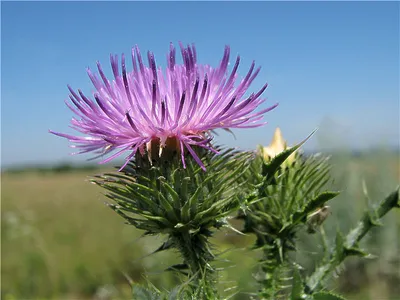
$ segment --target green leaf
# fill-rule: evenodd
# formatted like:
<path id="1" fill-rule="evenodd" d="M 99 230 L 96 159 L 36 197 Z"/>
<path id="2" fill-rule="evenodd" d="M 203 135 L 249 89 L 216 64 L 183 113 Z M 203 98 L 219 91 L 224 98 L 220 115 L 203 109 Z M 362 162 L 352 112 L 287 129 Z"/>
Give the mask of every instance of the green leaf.
<path id="1" fill-rule="evenodd" d="M 349 248 L 345 248 L 345 256 L 351 256 L 368 257 L 369 255 L 370 254 L 364 251 L 358 247 L 353 247 Z"/>
<path id="2" fill-rule="evenodd" d="M 154 254 L 161 251 L 167 250 L 173 247 L 174 246 L 172 240 L 170 239 L 166 240 L 168 241 L 163 242 L 163 244 L 158 248 L 151 253 Z"/>
<path id="3" fill-rule="evenodd" d="M 306 222 L 307 216 L 310 213 L 314 211 L 318 208 L 324 206 L 324 204 L 335 197 L 340 193 L 338 192 L 327 191 L 319 194 L 313 199 L 307 203 L 306 207 L 305 207 L 300 211 L 296 212 L 293 216 L 293 223 L 302 222 Z"/>
<path id="4" fill-rule="evenodd" d="M 286 150 L 280 153 L 276 156 L 268 163 L 264 163 L 264 164 L 262 168 L 262 174 L 265 178 L 267 183 L 270 182 L 274 175 L 281 165 L 288 157 L 302 146 L 316 131 L 315 129 L 308 137 L 297 145 Z"/>
<path id="5" fill-rule="evenodd" d="M 178 286 L 174 287 L 171 291 L 168 291 L 168 297 L 164 298 L 166 299 L 171 300 L 176 300 L 181 298 L 180 295 L 182 291 L 183 286 Z"/>
<path id="6" fill-rule="evenodd" d="M 186 275 L 186 273 L 189 269 L 188 265 L 186 263 L 182 263 L 180 264 L 176 264 L 171 266 L 164 270 L 167 271 L 177 271 L 181 273 L 185 273 Z"/>
<path id="7" fill-rule="evenodd" d="M 316 194 L 320 193 L 322 189 L 330 179 L 329 173 L 330 169 L 330 165 L 326 162 L 329 159 L 319 154 L 316 154 L 306 158 L 302 156 L 298 158 L 293 166 L 289 168 L 291 188 L 290 193 L 285 197 L 290 200 L 284 202 L 287 203 L 286 211 L 288 216 L 290 216 L 297 210 L 308 202 L 310 198 L 314 198 Z"/>
<path id="8" fill-rule="evenodd" d="M 335 253 L 334 253 L 336 261 L 340 262 L 344 259 L 345 255 L 344 239 L 342 234 L 338 229 L 337 232 L 335 240 Z"/>
<path id="9" fill-rule="evenodd" d="M 304 288 L 302 280 L 301 275 L 297 267 L 295 267 L 293 273 L 293 281 L 291 295 L 291 300 L 300 300 L 304 299 Z"/>
<path id="10" fill-rule="evenodd" d="M 343 297 L 329 292 L 318 292 L 314 294 L 313 295 L 313 300 L 346 300 Z"/>
<path id="11" fill-rule="evenodd" d="M 158 299 L 158 294 L 154 291 L 148 288 L 141 286 L 137 284 L 134 284 L 132 287 L 132 299 L 139 300 L 154 300 Z"/>

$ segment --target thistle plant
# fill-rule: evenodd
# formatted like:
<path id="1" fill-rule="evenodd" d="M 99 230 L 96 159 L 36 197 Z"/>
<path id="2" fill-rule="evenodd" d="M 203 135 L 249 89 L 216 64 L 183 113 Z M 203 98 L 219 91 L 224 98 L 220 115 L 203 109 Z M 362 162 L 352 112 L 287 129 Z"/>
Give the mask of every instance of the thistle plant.
<path id="1" fill-rule="evenodd" d="M 399 197 L 398 190 L 387 197 L 378 207 L 365 214 L 359 225 L 344 238 L 338 231 L 334 248 L 331 250 L 326 247 L 327 241 L 323 229 L 323 224 L 330 213 L 330 208 L 327 203 L 339 194 L 335 191 L 328 191 L 327 187 L 330 180 L 328 159 L 319 154 L 308 156 L 303 155 L 297 151 L 305 141 L 294 147 L 288 148 L 283 138 L 279 127 L 275 132 L 271 145 L 259 148 L 259 157 L 253 161 L 250 168 L 252 181 L 255 191 L 247 196 L 247 206 L 239 213 L 239 218 L 244 220 L 244 232 L 254 234 L 257 238 L 253 249 L 261 249 L 263 253 L 259 263 L 259 270 L 255 277 L 261 287 L 257 295 L 262 299 L 344 299 L 337 295 L 324 291 L 326 281 L 336 270 L 346 257 L 353 255 L 366 256 L 365 252 L 359 248 L 358 243 L 372 227 L 379 224 L 378 220 L 393 208 L 399 207 Z M 297 250 L 296 246 L 298 233 L 304 229 L 309 234 L 320 233 L 324 242 L 324 259 L 320 262 L 312 275 L 308 277 L 301 273 L 302 267 L 291 254 Z"/>
<path id="2" fill-rule="evenodd" d="M 254 247 L 262 249 L 263 255 L 260 261 L 260 270 L 255 276 L 261 287 L 259 296 L 264 299 L 286 299 L 288 294 L 286 289 L 290 287 L 290 280 L 291 266 L 288 253 L 295 250 L 296 236 L 298 230 L 308 222 L 308 215 L 325 206 L 326 202 L 336 196 L 337 192 L 329 192 L 323 191 L 323 187 L 329 179 L 328 174 L 329 168 L 324 158 L 314 156 L 304 159 L 297 150 L 302 143 L 292 148 L 288 148 L 282 137 L 280 129 L 276 129 L 271 146 L 259 149 L 259 158 L 253 161 L 252 173 L 256 175 L 252 183 L 256 190 L 247 198 L 248 206 L 238 217 L 244 219 L 244 233 L 254 233 L 257 238 Z M 310 227 L 315 225 L 309 223 Z"/>
<path id="3" fill-rule="evenodd" d="M 66 104 L 80 119 L 71 119 L 72 127 L 86 136 L 76 136 L 50 131 L 57 135 L 69 139 L 81 153 L 97 152 L 100 156 L 111 155 L 100 162 L 106 163 L 128 151 L 128 155 L 117 173 L 108 173 L 95 177 L 94 182 L 109 192 L 105 195 L 113 201 L 109 206 L 129 223 L 147 234 L 164 234 L 167 238 L 157 251 L 174 248 L 181 254 L 182 264 L 169 267 L 184 275 L 189 282 L 189 296 L 198 299 L 218 299 L 215 283 L 217 278 L 211 263 L 214 257 L 209 240 L 215 230 L 228 225 L 227 218 L 241 206 L 240 180 L 250 164 L 252 153 L 241 153 L 228 148 L 224 150 L 212 144 L 212 132 L 217 129 L 246 128 L 261 126 L 263 115 L 277 105 L 255 111 L 265 100 L 260 97 L 266 88 L 267 83 L 257 92 L 243 98 L 250 85 L 260 71 L 253 62 L 246 76 L 235 86 L 240 59 L 239 55 L 228 77 L 227 70 L 231 48 L 226 47 L 220 64 L 217 68 L 197 63 L 196 47 L 179 44 L 184 64 L 176 64 L 175 49 L 171 43 L 167 59 L 167 67 L 165 74 L 156 65 L 154 54 L 147 52 L 148 66 L 144 65 L 138 46 L 132 49 L 133 71 L 127 72 L 125 56 L 121 57 L 121 74 L 119 69 L 117 56 L 110 56 L 114 80 L 110 82 L 97 62 L 99 76 L 88 69 L 88 74 L 96 90 L 93 95 L 94 100 L 69 87 L 71 104 Z"/>
<path id="4" fill-rule="evenodd" d="M 215 255 L 210 239 L 216 231 L 224 227 L 233 228 L 227 221 L 235 215 L 244 220 L 244 233 L 256 235 L 255 249 L 261 249 L 262 254 L 256 278 L 259 284 L 258 296 L 263 299 L 340 299 L 339 296 L 323 292 L 325 282 L 347 256 L 365 254 L 359 247 L 359 242 L 374 225 L 391 209 L 399 206 L 397 191 L 390 195 L 376 208 L 367 213 L 355 229 L 345 237 L 338 232 L 334 248 L 325 247 L 324 258 L 308 278 L 292 254 L 296 249 L 298 233 L 305 230 L 309 235 L 322 233 L 325 219 L 330 215 L 329 201 L 337 196 L 339 192 L 327 190 L 330 179 L 328 159 L 319 154 L 307 156 L 298 151 L 307 139 L 294 147 L 288 147 L 278 128 L 270 146 L 260 148 L 258 152 L 245 152 L 214 145 L 213 134 L 216 129 L 249 128 L 261 126 L 264 114 L 273 109 L 277 104 L 259 110 L 265 100 L 261 96 L 267 87 L 244 97 L 260 70 L 253 61 L 247 74 L 236 85 L 239 55 L 228 74 L 230 48 L 226 45 L 220 65 L 215 68 L 197 63 L 197 54 L 194 46 L 180 46 L 183 64 L 176 63 L 176 49 L 171 43 L 167 58 L 166 71 L 157 66 L 153 53 L 147 52 L 148 66 L 144 64 L 138 46 L 132 49 L 132 71 L 128 72 L 124 54 L 119 65 L 117 56 L 110 56 L 113 80 L 107 79 L 101 65 L 97 63 L 98 73 L 86 70 L 96 90 L 90 98 L 80 90 L 76 91 L 69 87 L 71 103 L 66 103 L 78 118 L 72 118 L 71 127 L 82 134 L 78 136 L 50 131 L 54 134 L 68 139 L 80 153 L 95 152 L 101 163 L 107 163 L 126 153 L 125 159 L 117 171 L 93 176 L 92 182 L 103 188 L 111 202 L 106 204 L 129 224 L 143 231 L 143 235 L 161 235 L 166 238 L 155 252 L 173 249 L 180 254 L 182 261 L 165 269 L 176 272 L 183 283 L 166 296 L 155 288 L 147 289 L 133 285 L 133 299 L 218 299 L 218 273 L 213 263 Z"/>
<path id="5" fill-rule="evenodd" d="M 145 231 L 145 235 L 162 234 L 166 236 L 166 240 L 155 252 L 173 248 L 179 251 L 183 259 L 182 264 L 172 266 L 168 269 L 178 271 L 182 274 L 187 275 L 194 285 L 194 289 L 191 293 L 213 298 L 217 296 L 213 284 L 216 279 L 211 263 L 214 257 L 209 240 L 214 230 L 229 225 L 226 218 L 237 209 L 241 202 L 240 195 L 235 190 L 240 187 L 237 183 L 237 178 L 241 176 L 249 163 L 250 155 L 246 153 L 237 153 L 230 148 L 218 154 L 203 154 L 203 165 L 207 166 L 208 171 L 204 172 L 195 160 L 188 160 L 185 168 L 179 167 L 179 160 L 169 161 L 167 165 L 161 161 L 151 163 L 139 157 L 133 162 L 127 165 L 120 174 L 107 173 L 97 177 L 94 182 L 110 192 L 105 195 L 117 203 L 108 205 L 128 222 L 127 223 Z"/>

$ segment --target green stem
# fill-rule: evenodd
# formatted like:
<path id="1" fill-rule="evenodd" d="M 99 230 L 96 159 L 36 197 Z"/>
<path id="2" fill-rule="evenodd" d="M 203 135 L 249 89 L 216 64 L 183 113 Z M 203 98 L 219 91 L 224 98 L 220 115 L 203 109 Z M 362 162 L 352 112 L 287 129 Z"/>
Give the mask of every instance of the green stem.
<path id="1" fill-rule="evenodd" d="M 214 257 L 209 248 L 208 235 L 200 233 L 192 234 L 187 231 L 178 232 L 173 234 L 172 238 L 175 244 L 183 258 L 184 262 L 187 266 L 189 271 L 188 275 L 194 290 L 194 291 L 200 299 L 208 299 L 211 294 L 217 300 L 217 291 L 215 285 L 216 278 L 214 269 L 210 266 L 210 262 L 214 259 Z"/>
<path id="2" fill-rule="evenodd" d="M 287 255 L 290 250 L 287 246 L 285 237 L 280 237 L 273 239 L 263 237 L 264 242 L 263 257 L 261 263 L 261 268 L 264 274 L 264 276 L 258 280 L 262 287 L 258 295 L 263 299 L 285 299 L 285 287 L 288 283 L 287 281 L 289 277 L 287 265 L 285 262 L 287 261 Z"/>
<path id="3" fill-rule="evenodd" d="M 355 250 L 359 241 L 361 240 L 372 227 L 379 225 L 378 221 L 392 209 L 396 207 L 400 208 L 399 195 L 399 188 L 398 188 L 383 200 L 373 214 L 366 212 L 358 224 L 356 228 L 349 232 L 344 241 L 342 247 L 342 251 L 338 252 L 335 248 L 331 253 L 329 262 L 321 266 L 308 278 L 307 283 L 306 290 L 309 294 L 313 293 L 320 283 L 326 279 L 344 260 L 347 256 L 351 255 L 351 250 Z M 342 253 L 342 255 L 338 255 L 338 253 Z"/>

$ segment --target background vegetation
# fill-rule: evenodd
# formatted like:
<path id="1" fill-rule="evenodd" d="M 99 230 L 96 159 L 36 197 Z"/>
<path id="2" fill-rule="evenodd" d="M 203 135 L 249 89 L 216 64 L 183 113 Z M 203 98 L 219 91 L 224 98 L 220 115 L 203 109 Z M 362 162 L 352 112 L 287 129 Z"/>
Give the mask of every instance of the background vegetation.
<path id="1" fill-rule="evenodd" d="M 41 168 L 4 171 L 1 176 L 2 200 L 1 223 L 2 262 L 1 267 L 1 299 L 130 299 L 129 280 L 143 283 L 148 280 L 161 289 L 168 289 L 176 283 L 176 279 L 164 269 L 179 261 L 175 252 L 150 254 L 162 243 L 163 237 L 140 237 L 142 233 L 131 226 L 125 225 L 122 219 L 103 204 L 106 200 L 100 188 L 87 182 L 88 177 L 105 170 L 88 167 L 78 169 L 65 164 L 49 169 Z M 400 179 L 399 171 L 400 166 L 398 153 L 379 149 L 363 153 L 335 152 L 331 159 L 334 186 L 343 192 L 330 203 L 332 212 L 324 226 L 327 235 L 333 238 L 338 228 L 346 232 L 355 225 L 369 203 L 378 202 L 394 190 Z M 383 221 L 384 226 L 375 228 L 365 240 L 362 246 L 378 257 L 370 259 L 349 259 L 338 272 L 342 276 L 332 278 L 331 289 L 344 294 L 350 299 L 400 299 L 400 211 L 389 212 Z M 252 275 L 259 253 L 248 249 L 254 241 L 251 236 L 242 236 L 224 229 L 214 238 L 215 250 L 222 252 L 215 265 L 225 268 L 221 272 L 222 294 L 227 295 L 238 292 L 234 299 L 247 299 L 256 288 Z M 315 259 L 321 252 L 317 235 L 308 235 L 304 232 L 300 237 L 299 249 L 296 253 L 306 270 L 312 270 Z M 240 229 L 242 224 L 238 221 L 234 224 Z M 365 196 L 366 188 L 369 196 Z"/>

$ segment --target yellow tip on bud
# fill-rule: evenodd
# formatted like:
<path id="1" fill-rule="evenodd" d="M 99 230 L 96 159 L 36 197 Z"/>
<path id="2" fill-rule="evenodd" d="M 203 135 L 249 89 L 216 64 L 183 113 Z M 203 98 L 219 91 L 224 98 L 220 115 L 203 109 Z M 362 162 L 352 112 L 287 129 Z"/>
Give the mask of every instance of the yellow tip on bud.
<path id="1" fill-rule="evenodd" d="M 276 128 L 273 138 L 271 142 L 268 146 L 262 148 L 261 150 L 263 157 L 265 161 L 268 161 L 287 149 L 291 148 L 289 147 L 288 147 L 286 142 L 283 137 L 280 128 Z M 295 152 L 289 156 L 286 160 L 283 165 L 291 165 L 295 160 L 295 158 L 296 152 Z"/>

